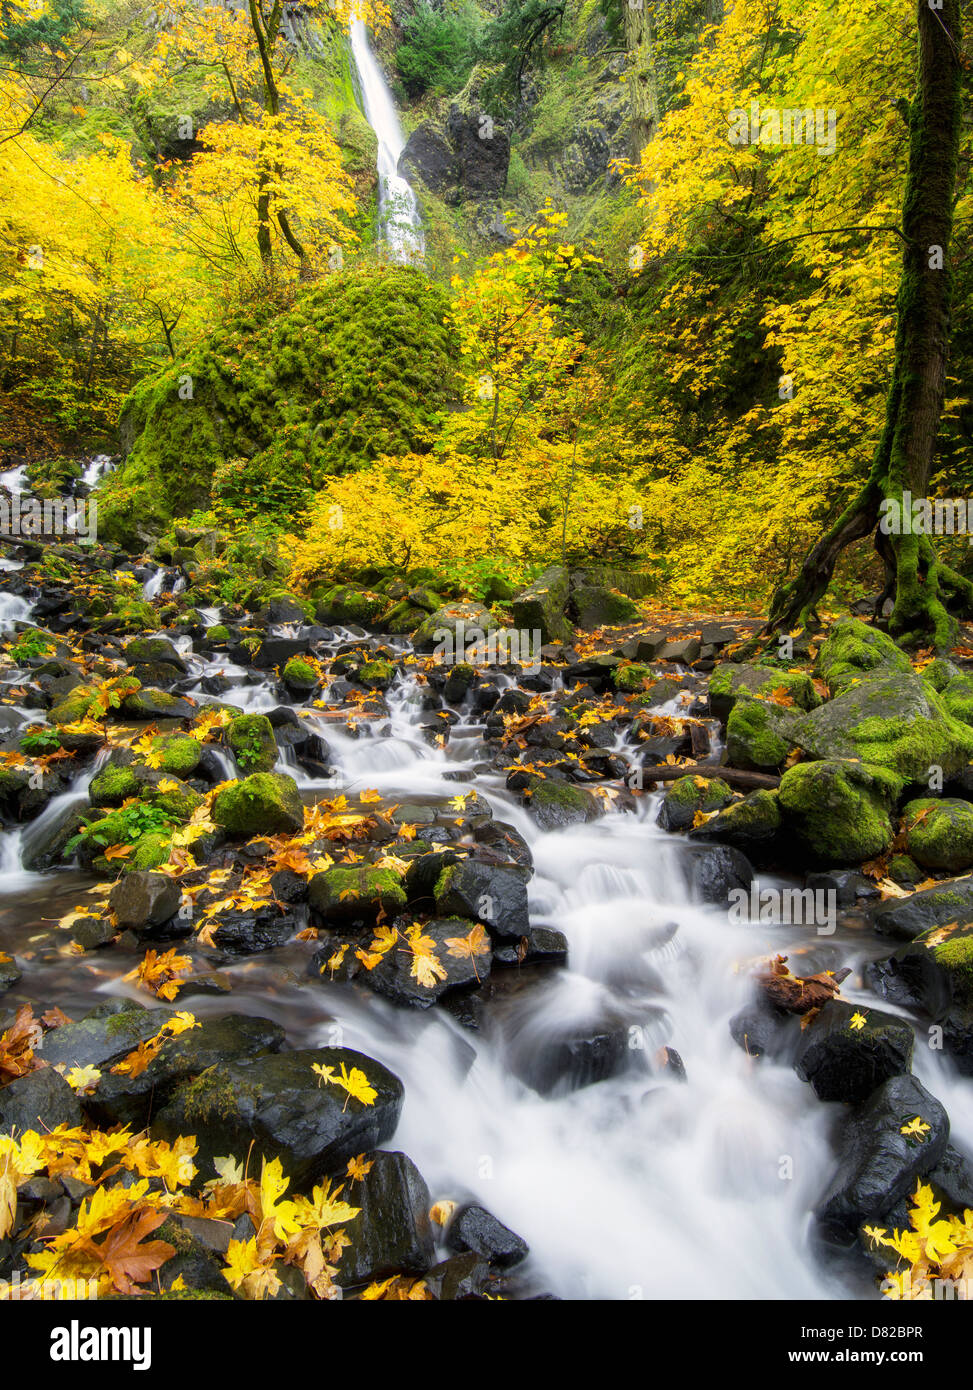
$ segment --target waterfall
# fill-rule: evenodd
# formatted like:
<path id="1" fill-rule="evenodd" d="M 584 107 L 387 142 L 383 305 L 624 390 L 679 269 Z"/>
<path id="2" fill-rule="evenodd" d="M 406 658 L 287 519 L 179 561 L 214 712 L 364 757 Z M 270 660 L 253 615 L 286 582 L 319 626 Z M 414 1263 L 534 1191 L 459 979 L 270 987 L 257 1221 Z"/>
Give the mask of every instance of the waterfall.
<path id="1" fill-rule="evenodd" d="M 412 187 L 398 172 L 398 163 L 405 141 L 393 99 L 369 45 L 366 28 L 362 21 L 354 19 L 351 26 L 351 46 L 360 81 L 365 114 L 377 137 L 378 202 L 380 235 L 387 242 L 393 258 L 400 262 L 421 260 L 425 250 L 416 197 Z"/>

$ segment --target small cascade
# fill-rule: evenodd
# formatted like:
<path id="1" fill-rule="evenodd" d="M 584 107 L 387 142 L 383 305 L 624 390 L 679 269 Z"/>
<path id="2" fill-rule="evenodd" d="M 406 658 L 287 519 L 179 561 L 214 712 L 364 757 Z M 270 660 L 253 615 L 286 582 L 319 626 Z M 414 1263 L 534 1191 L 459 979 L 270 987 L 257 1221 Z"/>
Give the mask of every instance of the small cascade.
<path id="1" fill-rule="evenodd" d="M 421 261 L 425 249 L 417 200 L 411 185 L 398 172 L 398 161 L 406 142 L 392 96 L 370 47 L 365 25 L 357 18 L 351 24 L 351 47 L 360 81 L 365 115 L 378 140 L 377 168 L 379 185 L 378 198 L 380 236 L 388 245 L 393 259 L 400 262 Z"/>

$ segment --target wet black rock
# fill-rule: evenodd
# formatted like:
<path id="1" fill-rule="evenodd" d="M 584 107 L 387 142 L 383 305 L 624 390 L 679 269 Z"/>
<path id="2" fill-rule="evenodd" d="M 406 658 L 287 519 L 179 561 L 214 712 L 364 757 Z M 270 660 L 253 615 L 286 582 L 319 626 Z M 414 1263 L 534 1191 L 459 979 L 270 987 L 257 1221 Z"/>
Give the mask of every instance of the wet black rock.
<path id="1" fill-rule="evenodd" d="M 741 851 L 725 845 L 715 845 L 702 851 L 692 851 L 688 861 L 688 875 L 690 890 L 694 898 L 713 905 L 726 906 L 730 901 L 731 892 L 748 894 L 754 877 L 754 871 L 749 861 Z"/>
<path id="2" fill-rule="evenodd" d="M 192 1081 L 178 1086 L 164 1108 L 156 1114 L 150 1133 L 172 1142 L 179 1134 L 196 1134 L 199 1150 L 196 1162 L 205 1179 L 213 1174 L 212 1161 L 221 1154 L 250 1155 L 251 1165 L 278 1157 L 297 1190 L 303 1190 L 326 1173 L 332 1173 L 356 1155 L 385 1143 L 395 1133 L 403 1098 L 402 1082 L 377 1061 L 350 1049 L 320 1047 L 214 1065 Z M 312 1070 L 313 1064 L 333 1069 L 338 1076 L 343 1065 L 348 1075 L 359 1069 L 376 1093 L 370 1106 Z"/>
<path id="3" fill-rule="evenodd" d="M 138 1044 L 154 1036 L 171 1016 L 169 1010 L 161 1008 L 147 1009 L 131 1001 L 125 1001 L 111 1012 L 96 1010 L 78 1022 L 63 1025 L 46 1033 L 36 1055 L 53 1067 L 62 1064 L 68 1069 L 90 1065 L 104 1071 L 136 1048 Z"/>
<path id="4" fill-rule="evenodd" d="M 528 1086 L 543 1095 L 563 1094 L 612 1077 L 627 1069 L 631 1059 L 630 1029 L 624 1022 L 607 1017 L 541 1033 L 531 1029 L 508 1041 L 506 1062 L 515 1075 Z"/>
<path id="5" fill-rule="evenodd" d="M 437 911 L 445 915 L 457 915 L 484 922 L 497 937 L 520 938 L 529 932 L 527 874 L 521 868 L 488 864 L 474 859 L 444 868 L 435 889 Z"/>
<path id="6" fill-rule="evenodd" d="M 777 1009 L 761 995 L 735 1014 L 730 1021 L 729 1027 L 732 1038 L 748 1055 L 757 1057 L 766 1055 L 779 1060 L 795 1046 L 799 1025 L 795 1016 Z"/>
<path id="7" fill-rule="evenodd" d="M 370 1168 L 363 1179 L 346 1182 L 341 1199 L 359 1208 L 359 1214 L 343 1228 L 351 1242 L 342 1253 L 337 1281 L 343 1288 L 363 1284 L 395 1273 L 424 1274 L 434 1259 L 434 1241 L 429 1213 L 431 1200 L 428 1188 L 417 1168 L 404 1153 L 379 1151 L 364 1156 Z"/>
<path id="8" fill-rule="evenodd" d="M 140 1129 L 147 1123 L 151 1112 L 162 1107 L 176 1085 L 216 1064 L 263 1053 L 277 1053 L 285 1042 L 284 1028 L 272 1021 L 247 1015 L 230 1014 L 221 1017 L 203 1020 L 200 1024 L 163 1043 L 156 1058 L 138 1076 L 103 1074 L 92 1093 L 85 1100 L 85 1109 L 91 1118 L 105 1127 L 117 1123 Z"/>
<path id="9" fill-rule="evenodd" d="M 912 1075 L 892 1077 L 873 1092 L 867 1102 L 847 1118 L 842 1138 L 837 1171 L 814 1213 L 826 1237 L 836 1243 L 849 1243 L 863 1222 L 874 1221 L 915 1187 L 916 1178 L 927 1175 L 944 1156 L 949 1136 L 949 1122 L 945 1109 Z M 902 1133 L 917 1119 L 930 1127 L 924 1133 Z"/>
<path id="10" fill-rule="evenodd" d="M 489 947 L 481 954 L 459 954 L 463 947 L 455 945 L 468 939 L 474 925 L 465 918 L 435 918 L 423 924 L 421 933 L 431 940 L 442 976 L 436 973 L 424 977 L 425 983 L 412 972 L 416 958 L 408 949 L 394 949 L 385 954 L 377 965 L 363 977 L 370 988 L 400 1004 L 422 1009 L 430 1007 L 445 993 L 464 988 L 476 988 L 491 972 L 492 953 Z"/>
<path id="11" fill-rule="evenodd" d="M 495 965 L 518 965 L 545 962 L 562 964 L 567 962 L 569 946 L 566 936 L 559 930 L 541 925 L 530 927 L 525 935 L 518 939 L 504 939 L 494 948 L 493 959 Z"/>
<path id="12" fill-rule="evenodd" d="M 456 1301 L 480 1297 L 490 1278 L 490 1267 L 487 1261 L 473 1251 L 453 1256 L 430 1269 L 424 1276 L 424 1282 L 439 1301 Z"/>
<path id="13" fill-rule="evenodd" d="M 286 911 L 273 902 L 253 909 L 229 909 L 208 920 L 218 924 L 212 935 L 213 944 L 220 949 L 238 955 L 254 954 L 274 949 L 286 942 L 305 925 L 304 915 L 296 912 Z"/>
<path id="14" fill-rule="evenodd" d="M 450 1224 L 446 1238 L 447 1247 L 457 1253 L 473 1253 L 485 1259 L 490 1265 L 505 1269 L 520 1263 L 530 1252 L 526 1242 L 503 1224 L 484 1207 L 474 1204 L 467 1204 L 458 1210 Z"/>
<path id="15" fill-rule="evenodd" d="M 905 899 L 894 899 L 878 904 L 870 913 L 871 924 L 876 934 L 902 941 L 912 940 L 926 929 L 973 917 L 973 877 L 968 876 L 961 879 L 944 881 L 932 887 L 918 891 Z"/>
<path id="16" fill-rule="evenodd" d="M 818 1098 L 824 1101 L 863 1102 L 883 1081 L 910 1071 L 914 1042 L 913 1030 L 906 1020 L 869 1008 L 862 1008 L 841 1000 L 832 1000 L 824 1005 L 814 1019 L 802 1033 L 795 1062 L 797 1076 L 811 1084 Z"/>
<path id="17" fill-rule="evenodd" d="M 76 1128 L 81 1122 L 81 1109 L 78 1099 L 68 1082 L 52 1067 L 44 1067 L 14 1080 L 0 1090 L 0 1133 L 21 1132 L 29 1129 L 43 1134 L 62 1124 Z"/>

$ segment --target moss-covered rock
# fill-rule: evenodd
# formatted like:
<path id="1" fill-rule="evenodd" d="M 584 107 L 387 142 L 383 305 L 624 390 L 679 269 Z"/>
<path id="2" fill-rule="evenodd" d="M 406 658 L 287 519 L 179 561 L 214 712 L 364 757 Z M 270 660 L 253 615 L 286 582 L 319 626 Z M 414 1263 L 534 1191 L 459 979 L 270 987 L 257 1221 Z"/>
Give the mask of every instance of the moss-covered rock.
<path id="1" fill-rule="evenodd" d="M 148 804 L 159 807 L 175 822 L 186 824 L 193 814 L 203 803 L 203 796 L 184 783 L 172 777 L 165 777 L 158 783 L 148 783 L 142 789 L 140 798 Z"/>
<path id="2" fill-rule="evenodd" d="M 908 656 L 887 634 L 857 619 L 843 618 L 836 623 L 820 649 L 816 668 L 826 682 L 833 695 L 840 695 L 854 683 L 877 674 L 911 673 L 912 667 Z"/>
<path id="3" fill-rule="evenodd" d="M 728 784 L 721 779 L 685 776 L 670 784 L 663 797 L 657 818 L 659 826 L 668 831 L 677 831 L 690 829 L 698 812 L 708 813 L 720 810 L 732 801 L 733 793 Z"/>
<path id="4" fill-rule="evenodd" d="M 55 725 L 71 724 L 83 720 L 96 696 L 95 687 L 88 685 L 79 685 L 52 706 L 49 715 L 49 722 Z"/>
<path id="5" fill-rule="evenodd" d="M 270 772 L 276 764 L 279 754 L 273 728 L 268 718 L 261 714 L 239 716 L 231 720 L 225 729 L 224 738 L 239 765 L 247 772 Z"/>
<path id="6" fill-rule="evenodd" d="M 397 874 L 391 869 L 371 867 L 344 867 L 336 866 L 314 875 L 309 882 L 309 903 L 320 918 L 329 923 L 375 922 L 381 912 L 390 917 L 404 909 L 407 900 L 406 893 Z"/>
<path id="7" fill-rule="evenodd" d="M 558 566 L 552 566 L 541 574 L 531 585 L 517 594 L 511 602 L 514 626 L 528 633 L 539 630 L 542 643 L 569 641 L 572 635 L 572 629 L 565 612 L 569 590 L 569 578 L 566 570 Z"/>
<path id="8" fill-rule="evenodd" d="M 498 628 L 498 623 L 489 609 L 475 602 L 453 602 L 443 606 L 427 616 L 412 637 L 415 645 L 418 650 L 431 650 L 446 643 L 452 647 L 452 655 L 457 659 L 462 659 L 469 643 L 479 641 L 478 633 L 486 635 Z"/>
<path id="9" fill-rule="evenodd" d="M 213 803 L 212 819 L 233 835 L 250 836 L 257 834 L 297 833 L 303 826 L 303 805 L 294 779 L 284 774 L 261 772 L 229 785 L 218 794 Z"/>
<path id="10" fill-rule="evenodd" d="M 783 767 L 794 745 L 794 732 L 798 717 L 790 709 L 768 701 L 752 698 L 741 693 L 734 702 L 727 724 L 727 759 L 732 766 L 747 770 L 774 772 Z"/>
<path id="11" fill-rule="evenodd" d="M 965 725 L 973 726 L 973 677 L 965 673 L 956 672 L 943 687 L 934 686 L 941 694 L 943 704 L 951 716 Z M 926 670 L 922 673 L 928 681 L 930 671 Z"/>
<path id="12" fill-rule="evenodd" d="M 794 732 L 795 742 L 813 757 L 821 759 L 855 759 L 893 771 L 906 782 L 925 782 L 932 768 L 940 768 L 946 778 L 966 767 L 973 755 L 973 730 L 952 717 L 933 688 L 910 670 L 882 670 L 877 674 L 864 673 L 844 680 L 842 693 L 798 721 Z"/>
<path id="13" fill-rule="evenodd" d="M 576 615 L 578 626 L 588 632 L 604 626 L 619 626 L 635 622 L 640 616 L 638 607 L 629 597 L 617 591 L 595 585 L 584 585 L 574 590 L 571 596 L 571 605 Z"/>
<path id="14" fill-rule="evenodd" d="M 810 676 L 804 672 L 787 668 L 777 663 L 740 664 L 724 662 L 716 666 L 710 677 L 708 687 L 711 710 L 718 718 L 726 720 L 738 698 L 745 695 L 768 699 L 778 693 L 792 703 L 794 707 L 807 712 L 820 705 L 821 699 Z"/>
<path id="15" fill-rule="evenodd" d="M 909 802 L 904 808 L 902 826 L 906 836 L 906 847 L 913 861 L 926 868 L 957 872 L 973 865 L 973 805 L 962 799 L 918 798 Z"/>
<path id="16" fill-rule="evenodd" d="M 528 811 L 542 829 L 552 830 L 597 819 L 599 812 L 598 802 L 591 792 L 572 784 L 533 776 L 523 793 Z"/>
<path id="17" fill-rule="evenodd" d="M 778 796 L 787 829 L 813 861 L 825 865 L 857 864 L 884 853 L 895 838 L 889 814 L 902 787 L 901 779 L 886 769 L 850 762 L 823 761 L 797 764 L 783 775 Z"/>
<path id="18" fill-rule="evenodd" d="M 691 839 L 725 842 L 750 854 L 769 851 L 778 843 L 782 828 L 782 814 L 777 791 L 758 790 L 722 810 L 704 824 L 689 831 Z"/>
<path id="19" fill-rule="evenodd" d="M 640 691 L 646 688 L 646 683 L 654 680 L 654 674 L 649 666 L 634 662 L 628 662 L 615 667 L 611 673 L 613 683 L 618 690 L 628 693 Z"/>
<path id="20" fill-rule="evenodd" d="M 89 800 L 94 807 L 106 807 L 119 806 L 127 799 L 138 795 L 141 785 L 133 768 L 129 765 L 120 765 L 108 763 L 92 780 L 89 786 Z"/>
<path id="21" fill-rule="evenodd" d="M 298 656 L 292 656 L 285 664 L 281 674 L 286 684 L 294 689 L 303 691 L 313 689 L 319 682 L 318 671 L 309 662 Z"/>
<path id="22" fill-rule="evenodd" d="M 125 872 L 145 871 L 155 869 L 168 861 L 170 850 L 169 836 L 153 832 L 141 836 L 136 843 L 134 852 L 129 859 L 125 861 Z"/>
<path id="23" fill-rule="evenodd" d="M 396 668 L 394 663 L 386 660 L 377 659 L 363 662 L 358 669 L 357 678 L 359 683 L 371 689 L 386 690 L 392 682 L 396 674 Z"/>
<path id="24" fill-rule="evenodd" d="M 368 589 L 352 585 L 337 585 L 316 594 L 315 616 L 319 623 L 343 623 L 352 622 L 364 625 L 373 623 L 388 606 L 388 601 L 384 595 Z"/>
<path id="25" fill-rule="evenodd" d="M 134 719 L 142 720 L 159 719 L 188 719 L 193 717 L 194 707 L 185 699 L 151 687 L 146 687 L 125 697 L 122 704 L 124 713 Z"/>

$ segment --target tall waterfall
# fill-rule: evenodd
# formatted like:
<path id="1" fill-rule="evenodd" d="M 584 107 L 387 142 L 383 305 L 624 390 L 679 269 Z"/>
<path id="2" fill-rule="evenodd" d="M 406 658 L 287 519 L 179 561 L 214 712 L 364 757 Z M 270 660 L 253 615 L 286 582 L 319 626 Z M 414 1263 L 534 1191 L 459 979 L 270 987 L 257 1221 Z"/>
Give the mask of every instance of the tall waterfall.
<path id="1" fill-rule="evenodd" d="M 398 162 L 405 140 L 392 96 L 371 50 L 365 25 L 355 18 L 351 26 L 351 47 L 360 80 L 366 117 L 375 132 L 378 142 L 377 166 L 379 186 L 378 199 L 380 236 L 386 241 L 395 260 L 405 262 L 421 259 L 425 250 L 416 197 L 411 185 L 398 174 Z"/>

